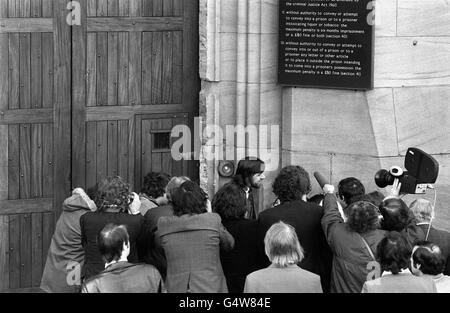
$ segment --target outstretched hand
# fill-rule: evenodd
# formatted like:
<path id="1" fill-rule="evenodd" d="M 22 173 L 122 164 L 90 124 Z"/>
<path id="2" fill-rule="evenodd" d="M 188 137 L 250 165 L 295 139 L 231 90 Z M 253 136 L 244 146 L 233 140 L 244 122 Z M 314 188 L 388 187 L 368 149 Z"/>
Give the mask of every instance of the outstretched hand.
<path id="1" fill-rule="evenodd" d="M 394 182 L 390 190 L 389 191 L 389 196 L 392 197 L 399 197 L 401 188 L 401 184 L 402 185 L 399 179 L 397 178 L 395 178 Z"/>
<path id="2" fill-rule="evenodd" d="M 325 194 L 334 194 L 335 192 L 335 187 L 333 185 L 329 184 L 325 184 L 323 187 L 323 190 Z"/>

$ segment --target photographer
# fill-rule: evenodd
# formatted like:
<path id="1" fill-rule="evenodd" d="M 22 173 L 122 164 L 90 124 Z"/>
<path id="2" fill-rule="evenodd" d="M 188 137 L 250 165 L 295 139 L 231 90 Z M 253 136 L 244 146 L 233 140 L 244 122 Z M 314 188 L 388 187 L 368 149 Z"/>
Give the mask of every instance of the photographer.
<path id="1" fill-rule="evenodd" d="M 347 215 L 348 219 L 346 223 L 339 212 L 337 199 L 334 193 L 334 186 L 325 183 L 323 189 L 326 194 L 323 202 L 324 214 L 321 221 L 323 230 L 334 255 L 331 276 L 331 292 L 336 293 L 359 293 L 368 277 L 369 271 L 367 268 L 370 263 L 376 261 L 376 248 L 378 244 L 386 235 L 386 231 L 380 229 L 380 218 L 378 209 L 373 203 L 366 201 L 360 201 L 352 203 L 347 207 Z"/>
<path id="2" fill-rule="evenodd" d="M 140 204 L 139 197 L 136 193 L 131 193 L 129 185 L 119 176 L 106 178 L 99 182 L 97 191 L 94 200 L 97 207 L 97 211 L 87 213 L 80 218 L 82 241 L 85 253 L 85 262 L 83 270 L 83 275 L 86 279 L 98 274 L 105 269 L 105 264 L 98 249 L 97 238 L 100 231 L 108 224 L 125 225 L 129 233 L 130 249 L 129 261 L 132 263 L 138 263 L 137 243 L 137 239 L 140 234 L 143 221 L 143 217 L 140 213 Z"/>
<path id="3" fill-rule="evenodd" d="M 407 241 L 411 249 L 412 249 L 414 242 L 418 239 L 423 239 L 421 234 L 422 232 L 416 225 L 417 221 L 413 213 L 400 197 L 401 184 L 399 179 L 395 179 L 390 192 L 390 195 L 383 200 L 379 207 L 380 212 L 382 216 L 381 228 L 389 232 L 394 231 L 401 233 Z"/>

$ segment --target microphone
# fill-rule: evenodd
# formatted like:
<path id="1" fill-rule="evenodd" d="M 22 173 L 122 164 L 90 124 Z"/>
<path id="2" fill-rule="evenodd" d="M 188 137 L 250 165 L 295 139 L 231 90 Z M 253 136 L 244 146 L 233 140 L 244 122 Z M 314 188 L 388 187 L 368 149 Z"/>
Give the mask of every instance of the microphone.
<path id="1" fill-rule="evenodd" d="M 325 184 L 330 184 L 328 180 L 328 179 L 325 178 L 322 174 L 318 172 L 314 172 L 314 176 L 319 184 L 321 188 L 323 188 Z"/>

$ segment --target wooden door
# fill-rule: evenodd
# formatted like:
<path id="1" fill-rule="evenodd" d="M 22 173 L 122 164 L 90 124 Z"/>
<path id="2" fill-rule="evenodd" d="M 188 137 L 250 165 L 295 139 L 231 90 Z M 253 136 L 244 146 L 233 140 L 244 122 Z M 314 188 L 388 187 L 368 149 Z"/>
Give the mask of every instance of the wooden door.
<path id="1" fill-rule="evenodd" d="M 0 290 L 37 287 L 40 283 L 41 276 L 54 227 L 54 221 L 59 215 L 61 204 L 70 189 L 70 131 L 67 127 L 70 123 L 70 29 L 65 22 L 66 1 L 56 0 L 0 0 Z"/>
<path id="2" fill-rule="evenodd" d="M 81 0 L 81 26 L 73 26 L 73 88 L 72 187 L 80 186 L 89 187 L 105 176 L 121 175 L 139 192 L 143 176 L 149 171 L 164 171 L 174 175 L 198 175 L 197 164 L 173 161 L 170 154 L 170 132 L 172 127 L 180 123 L 193 127 L 193 118 L 197 116 L 199 84 L 198 71 L 198 0 Z"/>

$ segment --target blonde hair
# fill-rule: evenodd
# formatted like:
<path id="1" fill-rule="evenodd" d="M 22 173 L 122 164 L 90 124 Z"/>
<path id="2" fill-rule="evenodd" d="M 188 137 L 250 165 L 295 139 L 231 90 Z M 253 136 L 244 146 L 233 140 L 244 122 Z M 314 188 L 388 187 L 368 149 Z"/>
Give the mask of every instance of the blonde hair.
<path id="1" fill-rule="evenodd" d="M 267 232 L 264 240 L 265 246 L 265 252 L 271 262 L 276 265 L 282 267 L 286 267 L 290 265 L 296 264 L 302 261 L 304 257 L 303 249 L 300 244 L 295 229 L 291 225 L 281 222 L 279 222 L 271 226 L 271 227 Z"/>
<path id="2" fill-rule="evenodd" d="M 430 201 L 423 199 L 417 199 L 411 203 L 410 208 L 416 218 L 419 222 L 425 222 L 431 221 L 434 217 L 434 211 L 433 206 Z"/>

